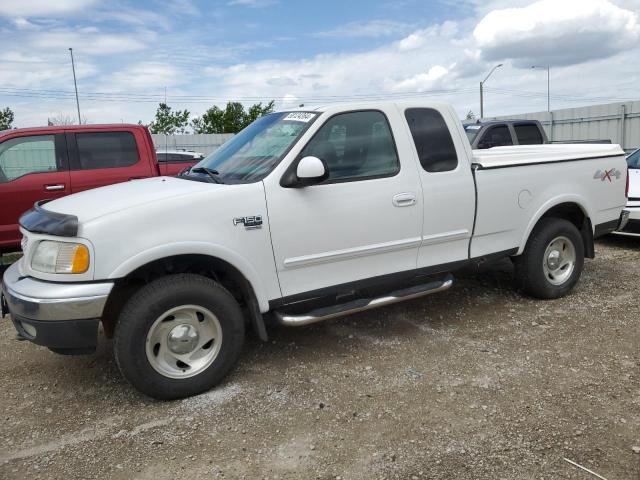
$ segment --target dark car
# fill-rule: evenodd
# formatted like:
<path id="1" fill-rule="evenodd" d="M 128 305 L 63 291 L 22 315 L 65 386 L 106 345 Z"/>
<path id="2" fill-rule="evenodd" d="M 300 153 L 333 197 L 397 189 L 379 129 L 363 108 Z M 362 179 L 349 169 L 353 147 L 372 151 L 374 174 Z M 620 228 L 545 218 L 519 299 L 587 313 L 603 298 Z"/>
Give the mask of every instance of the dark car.
<path id="1" fill-rule="evenodd" d="M 546 144 L 548 141 L 546 134 L 540 122 L 533 120 L 497 120 L 493 121 L 486 121 L 465 125 L 465 131 L 473 149 L 485 149 L 500 146 Z"/>

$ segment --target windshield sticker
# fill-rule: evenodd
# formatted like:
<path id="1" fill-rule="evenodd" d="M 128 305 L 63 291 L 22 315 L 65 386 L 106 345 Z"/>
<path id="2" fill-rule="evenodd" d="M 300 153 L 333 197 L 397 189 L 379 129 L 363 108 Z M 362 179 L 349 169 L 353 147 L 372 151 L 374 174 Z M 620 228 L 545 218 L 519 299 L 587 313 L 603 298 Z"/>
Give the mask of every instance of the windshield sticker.
<path id="1" fill-rule="evenodd" d="M 303 112 L 292 112 L 287 115 L 283 120 L 286 121 L 296 121 L 306 123 L 308 122 L 315 117 L 315 113 Z"/>
<path id="2" fill-rule="evenodd" d="M 482 127 L 480 126 L 466 126 L 465 129 L 470 130 L 474 130 L 479 129 Z"/>

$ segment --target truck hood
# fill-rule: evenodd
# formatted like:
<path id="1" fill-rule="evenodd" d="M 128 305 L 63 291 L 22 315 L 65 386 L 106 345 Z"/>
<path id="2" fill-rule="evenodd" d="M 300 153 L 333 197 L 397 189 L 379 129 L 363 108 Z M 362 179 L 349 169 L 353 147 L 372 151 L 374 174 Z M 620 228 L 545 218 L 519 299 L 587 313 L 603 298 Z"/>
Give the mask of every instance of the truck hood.
<path id="1" fill-rule="evenodd" d="M 127 209 L 167 200 L 182 196 L 195 194 L 226 186 L 222 185 L 187 180 L 171 177 L 156 177 L 147 179 L 135 180 L 85 191 L 61 198 L 44 204 L 42 208 L 53 212 L 76 216 L 78 219 L 78 223 L 82 224 L 103 216 Z"/>

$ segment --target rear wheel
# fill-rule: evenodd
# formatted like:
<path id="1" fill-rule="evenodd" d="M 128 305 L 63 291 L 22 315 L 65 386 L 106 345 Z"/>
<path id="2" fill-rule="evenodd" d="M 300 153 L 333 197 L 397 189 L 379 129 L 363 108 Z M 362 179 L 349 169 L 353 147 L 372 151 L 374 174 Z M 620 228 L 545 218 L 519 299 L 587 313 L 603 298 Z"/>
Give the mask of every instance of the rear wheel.
<path id="1" fill-rule="evenodd" d="M 529 239 L 522 255 L 514 259 L 517 280 L 521 288 L 528 294 L 534 297 L 544 299 L 550 299 L 562 297 L 572 289 L 580 277 L 584 262 L 584 245 L 580 233 L 573 223 L 559 218 L 543 218 L 534 229 Z"/>
<path id="2" fill-rule="evenodd" d="M 194 274 L 180 274 L 163 277 L 148 284 L 135 294 L 124 307 L 117 323 L 114 341 L 115 358 L 122 374 L 132 385 L 147 395 L 159 399 L 172 399 L 185 397 L 200 393 L 213 387 L 225 376 L 234 365 L 239 355 L 244 339 L 244 321 L 238 304 L 229 292 L 211 279 Z"/>

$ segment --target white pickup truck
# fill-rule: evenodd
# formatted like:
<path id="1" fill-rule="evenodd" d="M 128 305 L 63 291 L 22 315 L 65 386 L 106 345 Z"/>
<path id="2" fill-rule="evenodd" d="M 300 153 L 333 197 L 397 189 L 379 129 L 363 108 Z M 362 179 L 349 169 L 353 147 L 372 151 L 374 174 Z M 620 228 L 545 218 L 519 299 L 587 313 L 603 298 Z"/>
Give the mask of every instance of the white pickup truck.
<path id="1" fill-rule="evenodd" d="M 138 180 L 84 192 L 36 206 L 21 217 L 24 256 L 3 274 L 3 305 L 21 336 L 60 353 L 88 353 L 96 348 L 99 321 L 112 342 L 121 373 L 144 394 L 163 399 L 185 397 L 213 388 L 236 363 L 248 325 L 266 340 L 265 320 L 289 326 L 303 325 L 444 290 L 452 286 L 452 272 L 467 265 L 504 257 L 514 259 L 516 282 L 527 294 L 544 299 L 557 298 L 569 292 L 579 279 L 585 257 L 594 257 L 594 238 L 622 226 L 627 170 L 623 151 L 616 145 L 551 145 L 503 147 L 473 152 L 454 110 L 446 104 L 417 101 L 330 106 L 313 110 L 279 112 L 262 117 L 194 167 L 178 176 Z"/>

